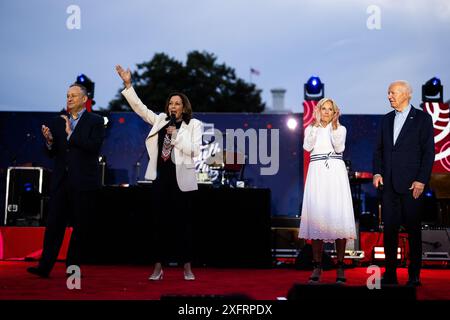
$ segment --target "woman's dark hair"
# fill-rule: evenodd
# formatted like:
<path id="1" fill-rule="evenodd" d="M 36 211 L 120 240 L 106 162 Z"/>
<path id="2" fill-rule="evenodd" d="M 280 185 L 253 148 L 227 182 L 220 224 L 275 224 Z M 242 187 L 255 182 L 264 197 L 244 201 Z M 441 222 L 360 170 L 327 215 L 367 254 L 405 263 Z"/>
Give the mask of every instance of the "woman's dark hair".
<path id="1" fill-rule="evenodd" d="M 185 94 L 178 92 L 173 92 L 168 96 L 165 107 L 165 111 L 167 115 L 167 119 L 169 119 L 170 115 L 168 110 L 170 99 L 175 96 L 179 96 L 181 98 L 183 105 L 182 113 L 182 117 L 183 121 L 188 125 L 190 121 L 193 113 L 191 104 L 188 98 Z"/>

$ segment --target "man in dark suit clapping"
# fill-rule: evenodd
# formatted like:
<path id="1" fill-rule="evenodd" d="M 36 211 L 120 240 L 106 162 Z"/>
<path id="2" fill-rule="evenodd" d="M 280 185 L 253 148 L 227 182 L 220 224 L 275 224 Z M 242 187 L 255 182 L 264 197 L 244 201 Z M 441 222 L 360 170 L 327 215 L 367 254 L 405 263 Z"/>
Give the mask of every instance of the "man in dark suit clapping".
<path id="1" fill-rule="evenodd" d="M 398 234 L 400 225 L 403 225 L 408 233 L 408 237 L 410 256 L 410 264 L 408 268 L 409 279 L 407 285 L 417 286 L 421 284 L 420 279 L 420 273 L 422 258 L 421 223 L 421 212 L 423 205 L 423 191 L 430 177 L 434 160 L 434 137 L 432 120 L 430 115 L 413 107 L 410 103 L 412 92 L 411 87 L 407 81 L 395 81 L 388 88 L 388 98 L 394 111 L 385 115 L 382 120 L 373 159 L 373 183 L 376 188 L 382 187 L 382 217 L 384 225 L 384 244 L 386 269 L 381 284 L 397 284 L 396 268 L 397 260 Z"/>
<path id="2" fill-rule="evenodd" d="M 67 94 L 67 114 L 59 116 L 48 126 L 42 125 L 42 132 L 46 141 L 46 151 L 54 160 L 51 185 L 49 210 L 44 239 L 42 256 L 37 267 L 29 267 L 27 271 L 41 277 L 48 277 L 56 261 L 63 240 L 66 227 L 69 221 L 73 227 L 71 238 L 67 255 L 66 266 L 81 264 L 80 250 L 84 227 L 90 211 L 95 200 L 95 192 L 100 186 L 99 153 L 105 134 L 103 117 L 86 111 L 85 104 L 88 98 L 86 89 L 82 85 L 74 84 L 69 87 Z"/>

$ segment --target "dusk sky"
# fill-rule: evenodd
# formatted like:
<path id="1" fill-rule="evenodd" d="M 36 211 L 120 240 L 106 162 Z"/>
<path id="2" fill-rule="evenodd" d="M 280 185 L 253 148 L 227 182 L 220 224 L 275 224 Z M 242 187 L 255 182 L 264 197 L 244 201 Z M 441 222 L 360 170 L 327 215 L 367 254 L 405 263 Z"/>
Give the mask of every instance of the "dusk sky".
<path id="1" fill-rule="evenodd" d="M 0 111 L 58 111 L 64 106 L 67 87 L 82 73 L 88 75 L 96 84 L 94 109 L 107 106 L 123 85 L 113 69 L 116 64 L 135 69 L 137 64 L 151 59 L 156 52 L 163 52 L 184 62 L 188 51 L 203 50 L 216 54 L 218 61 L 236 69 L 237 75 L 249 82 L 249 68 L 260 70 L 260 76 L 253 75 L 252 80 L 263 91 L 262 96 L 268 107 L 272 107 L 271 88 L 286 88 L 285 107 L 294 112 L 302 112 L 303 84 L 312 75 L 318 75 L 325 84 L 325 95 L 336 99 L 344 114 L 382 114 L 390 111 L 386 93 L 389 83 L 399 78 L 411 82 L 414 92 L 412 103 L 418 106 L 421 100 L 421 84 L 435 76 L 439 77 L 444 85 L 444 96 L 447 101 L 450 82 L 450 0 L 425 0 L 421 1 L 401 0 L 342 0 L 253 0 L 148 0 L 112 1 L 0 0 L 0 42 L 1 50 Z M 80 9 L 81 29 L 68 29 L 66 23 L 71 14 L 66 12 L 69 5 L 77 5 Z M 372 7 L 379 8 L 379 29 L 369 30 L 367 21 L 372 21 Z"/>

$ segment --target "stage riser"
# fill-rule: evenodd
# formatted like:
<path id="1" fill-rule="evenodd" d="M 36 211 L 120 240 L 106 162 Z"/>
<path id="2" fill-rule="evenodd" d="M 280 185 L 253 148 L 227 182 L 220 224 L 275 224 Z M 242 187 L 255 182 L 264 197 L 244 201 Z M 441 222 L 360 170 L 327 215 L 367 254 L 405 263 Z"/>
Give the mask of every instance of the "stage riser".
<path id="1" fill-rule="evenodd" d="M 351 303 L 357 300 L 371 301 L 374 300 L 405 300 L 412 301 L 416 300 L 416 290 L 414 287 L 400 286 L 385 287 L 385 288 L 371 290 L 364 286 L 348 286 L 325 284 L 307 285 L 309 284 L 294 284 L 292 288 L 289 291 L 287 299 L 293 301 L 312 300 L 317 301 L 338 300 L 342 300 L 347 303 Z"/>

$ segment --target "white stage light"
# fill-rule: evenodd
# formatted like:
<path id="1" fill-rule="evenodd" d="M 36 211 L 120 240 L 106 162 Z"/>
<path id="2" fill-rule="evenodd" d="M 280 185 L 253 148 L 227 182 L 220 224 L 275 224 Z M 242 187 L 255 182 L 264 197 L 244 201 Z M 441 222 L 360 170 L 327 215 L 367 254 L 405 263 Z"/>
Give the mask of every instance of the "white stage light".
<path id="1" fill-rule="evenodd" d="M 287 121 L 287 125 L 290 130 L 295 130 L 297 126 L 297 124 L 298 124 L 296 119 L 292 118 L 291 118 Z"/>

